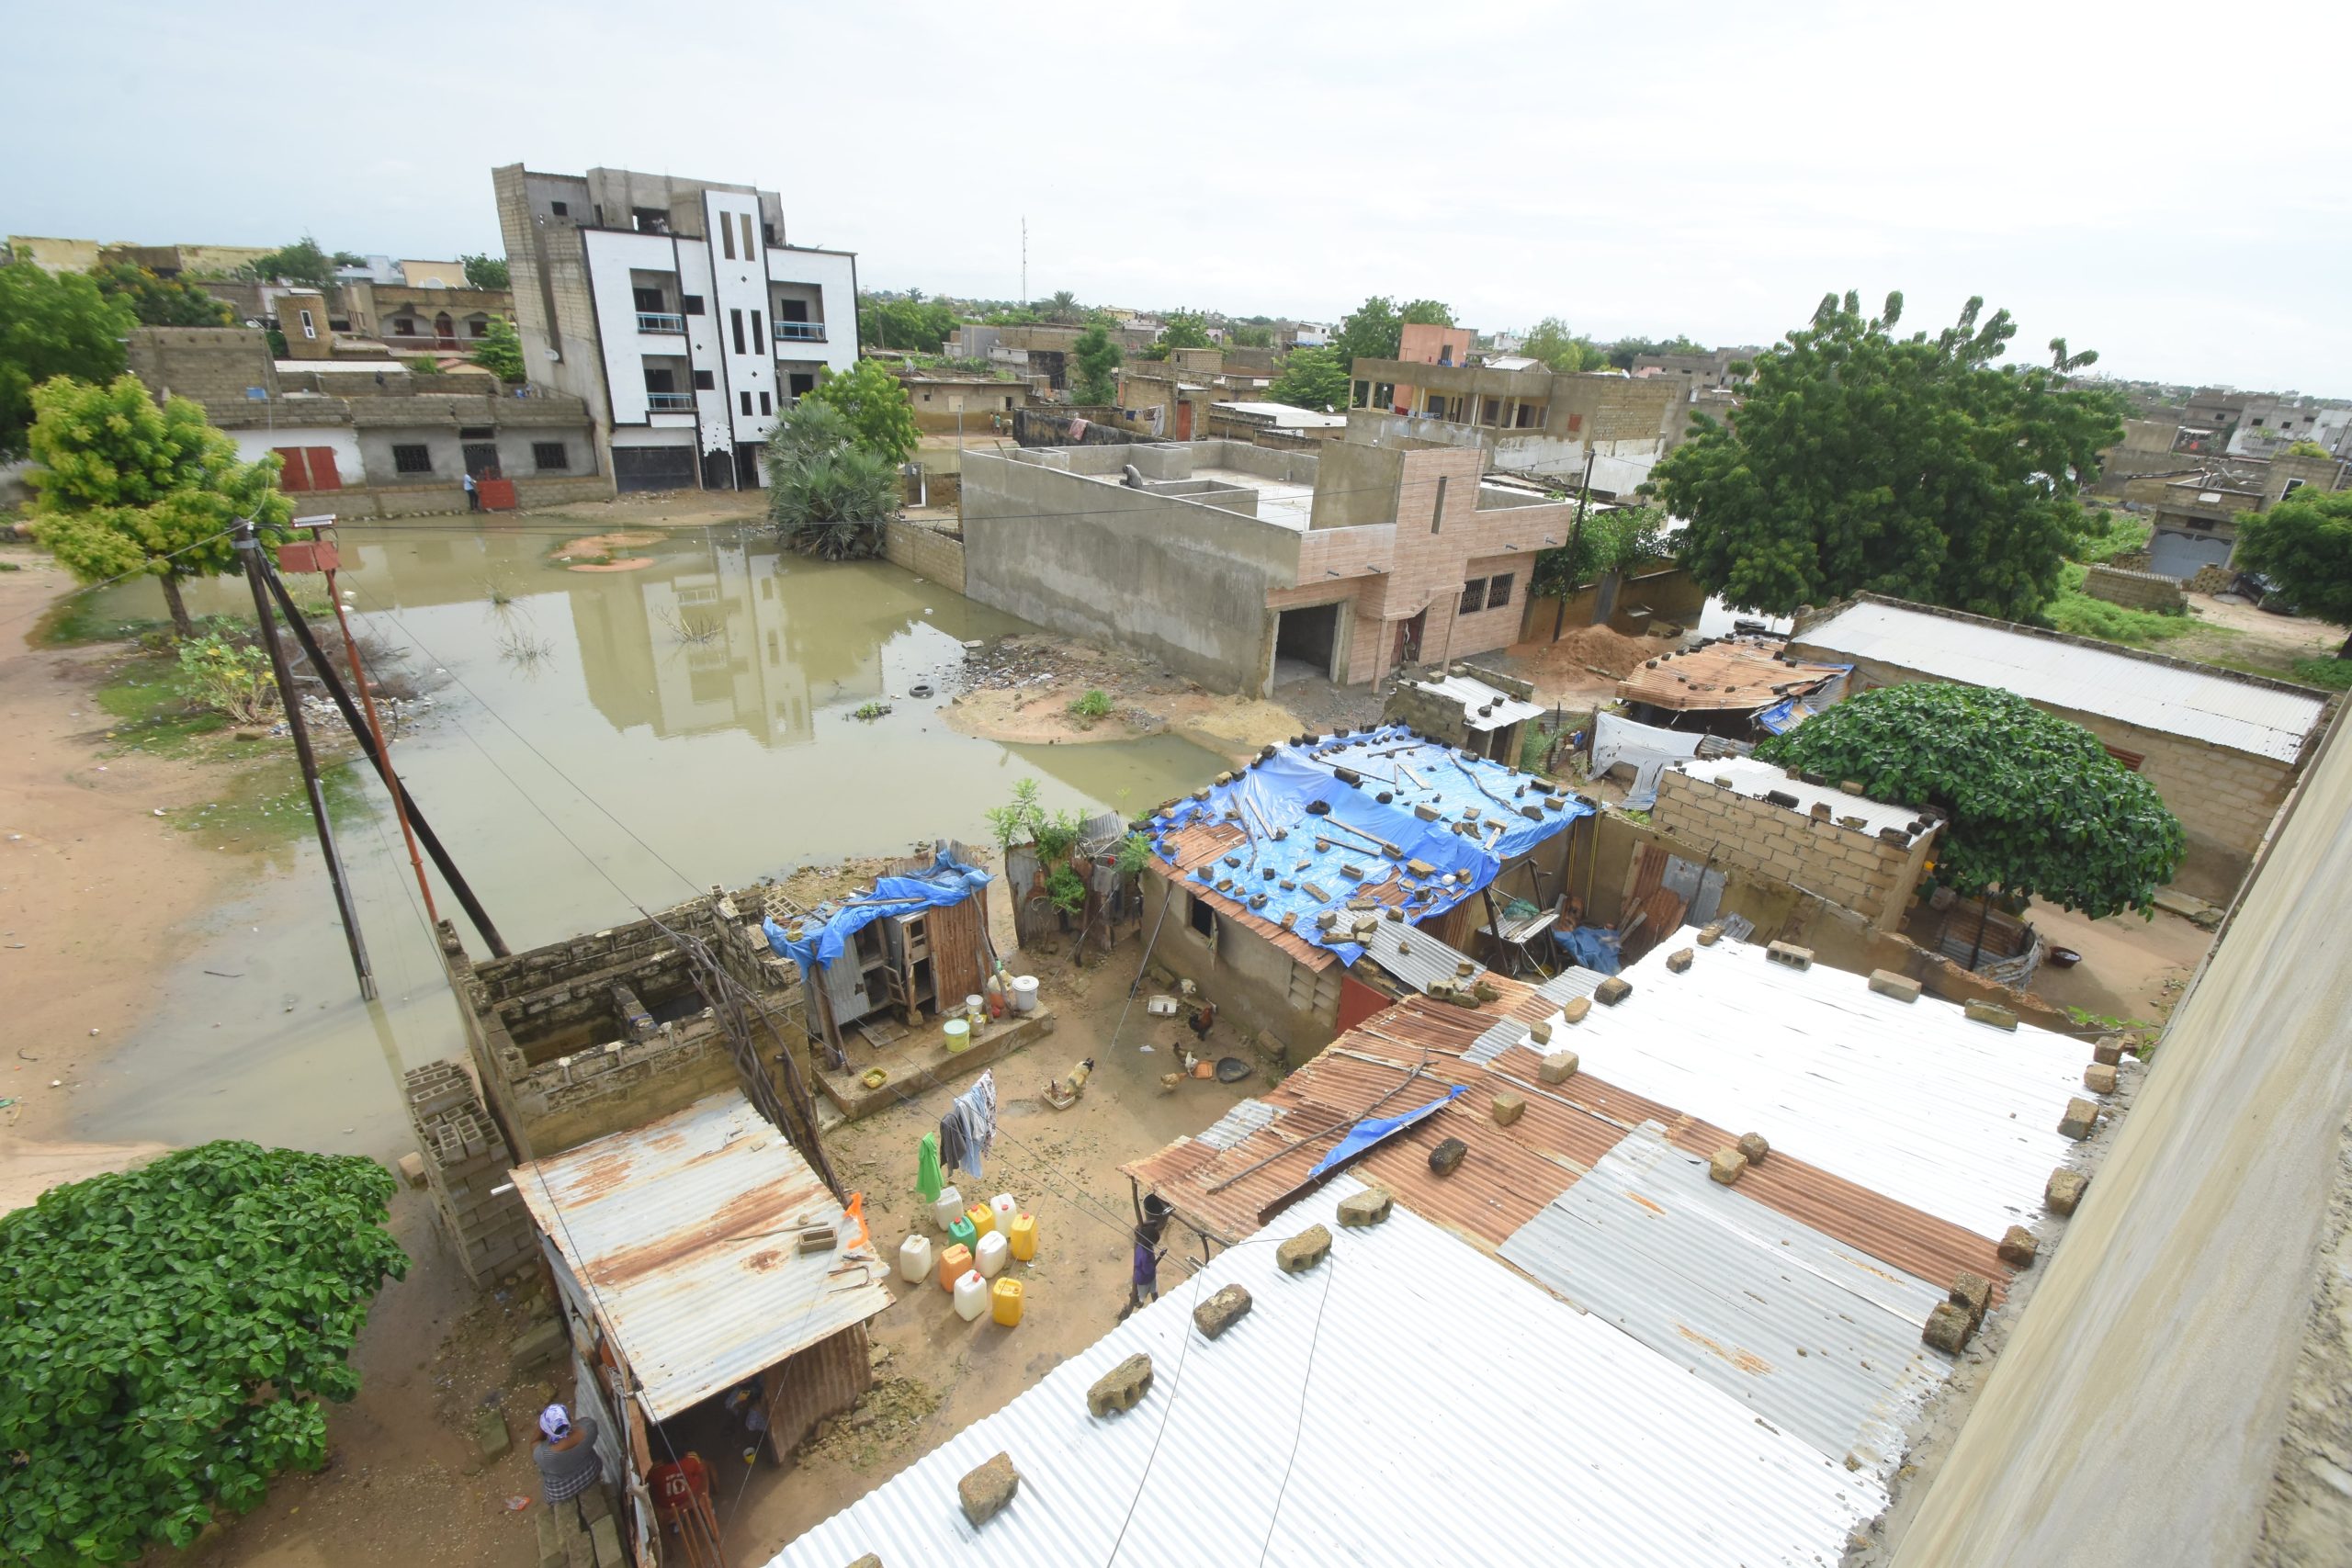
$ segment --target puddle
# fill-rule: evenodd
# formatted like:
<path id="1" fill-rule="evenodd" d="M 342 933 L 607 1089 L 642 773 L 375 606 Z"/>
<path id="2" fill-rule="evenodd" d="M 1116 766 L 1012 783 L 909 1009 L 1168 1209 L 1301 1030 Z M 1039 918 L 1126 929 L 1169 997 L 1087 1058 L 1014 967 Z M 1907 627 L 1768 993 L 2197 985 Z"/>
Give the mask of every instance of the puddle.
<path id="1" fill-rule="evenodd" d="M 404 672 L 434 696 L 431 716 L 393 744 L 403 777 L 514 949 L 626 919 L 707 888 L 854 855 L 902 852 L 920 836 L 987 842 L 984 812 L 1034 776 L 1046 805 L 1136 813 L 1199 784 L 1224 764 L 1211 753 L 1169 736 L 1063 747 L 1008 746 L 955 733 L 941 719 L 968 639 L 1035 629 L 882 563 L 825 564 L 787 554 L 758 529 L 687 531 L 638 550 L 653 563 L 632 574 L 574 574 L 553 553 L 591 530 L 553 518 L 537 526 L 344 528 L 342 588 L 353 591 L 357 627 L 406 654 Z M 316 844 L 306 837 L 211 918 L 198 953 L 165 978 L 156 1018 L 85 1081 L 74 1136 L 190 1143 L 224 1136 L 385 1157 L 408 1146 L 397 1087 L 401 1069 L 466 1047 L 381 788 L 369 773 L 360 780 L 374 811 L 356 814 L 339 832 L 381 997 L 359 1003 Z M 189 586 L 194 611 L 235 610 L 243 587 L 227 580 Z M 108 591 L 106 614 L 158 615 L 153 584 Z M 871 721 L 851 716 L 868 702 L 892 710 Z M 463 919 L 435 880 L 440 912 Z"/>

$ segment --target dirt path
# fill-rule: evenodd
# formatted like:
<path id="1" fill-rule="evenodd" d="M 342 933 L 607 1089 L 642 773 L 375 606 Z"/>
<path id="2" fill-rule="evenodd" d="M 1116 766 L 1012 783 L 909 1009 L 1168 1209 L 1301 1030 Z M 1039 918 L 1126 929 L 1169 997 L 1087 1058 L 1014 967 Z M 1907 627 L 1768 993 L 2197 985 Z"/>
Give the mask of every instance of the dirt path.
<path id="1" fill-rule="evenodd" d="M 107 716 L 91 694 L 120 651 L 111 647 L 51 649 L 29 642 L 40 612 L 72 582 L 36 550 L 11 545 L 0 556 L 21 569 L 0 574 L 0 730 L 9 740 L 0 750 L 0 1016 L 8 1019 L 6 1052 L 0 1059 L 0 1096 L 17 1102 L 0 1111 L 0 1190 L 34 1179 L 44 1170 L 84 1177 L 116 1162 L 96 1145 L 43 1150 L 33 1140 L 54 1137 L 67 1126 L 82 1071 L 136 1030 L 157 1001 L 155 975 L 192 950 L 192 926 L 232 878 L 250 870 L 239 858 L 202 848 L 156 817 L 219 795 L 219 781 L 187 762 L 107 748 Z M 125 1145 L 117 1151 L 125 1161 L 153 1149 Z"/>

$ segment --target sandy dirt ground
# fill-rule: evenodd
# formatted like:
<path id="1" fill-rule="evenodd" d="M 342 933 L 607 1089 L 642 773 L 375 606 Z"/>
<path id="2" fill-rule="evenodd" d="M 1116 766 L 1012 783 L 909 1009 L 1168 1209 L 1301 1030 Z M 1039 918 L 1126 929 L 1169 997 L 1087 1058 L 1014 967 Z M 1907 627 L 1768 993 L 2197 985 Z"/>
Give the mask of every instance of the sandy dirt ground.
<path id="1" fill-rule="evenodd" d="M 1546 705 L 1585 710 L 1615 700 L 1618 681 L 1648 659 L 1679 644 L 1673 641 L 1626 636 L 1596 625 L 1569 632 L 1555 641 L 1538 640 L 1521 643 L 1488 659 L 1505 671 L 1530 682 L 1535 688 L 1535 699 Z"/>
<path id="2" fill-rule="evenodd" d="M 83 1176 L 155 1151 L 147 1145 L 43 1145 L 64 1127 L 82 1069 L 132 1031 L 154 1002 L 153 974 L 191 952 L 190 923 L 242 870 L 237 857 L 205 849 L 169 826 L 169 813 L 219 794 L 218 783 L 173 760 L 108 748 L 107 715 L 90 694 L 121 653 L 114 647 L 52 649 L 31 644 L 39 616 L 71 580 L 28 547 L 6 546 L 0 555 L 22 569 L 0 574 L 0 1015 L 9 1020 L 0 1062 L 0 1191 L 13 1192 L 45 1171 Z"/>

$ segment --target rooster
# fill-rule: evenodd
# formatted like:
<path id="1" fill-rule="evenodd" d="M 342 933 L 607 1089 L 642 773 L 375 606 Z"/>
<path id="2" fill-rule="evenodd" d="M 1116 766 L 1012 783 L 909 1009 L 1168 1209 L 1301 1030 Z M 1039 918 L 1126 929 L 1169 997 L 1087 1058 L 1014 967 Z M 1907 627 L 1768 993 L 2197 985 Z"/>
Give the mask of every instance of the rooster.
<path id="1" fill-rule="evenodd" d="M 1066 1109 L 1077 1101 L 1095 1065 L 1092 1057 L 1081 1060 L 1069 1076 L 1049 1084 L 1043 1092 L 1043 1097 L 1051 1107 L 1057 1110 Z"/>

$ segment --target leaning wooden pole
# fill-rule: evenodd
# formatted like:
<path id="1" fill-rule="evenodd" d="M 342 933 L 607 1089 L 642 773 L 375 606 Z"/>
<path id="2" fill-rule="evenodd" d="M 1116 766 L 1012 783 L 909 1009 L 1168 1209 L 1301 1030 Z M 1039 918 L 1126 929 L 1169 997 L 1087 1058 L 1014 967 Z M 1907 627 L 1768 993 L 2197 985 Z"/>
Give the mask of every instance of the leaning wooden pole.
<path id="1" fill-rule="evenodd" d="M 254 523 L 248 519 L 239 520 L 233 547 L 241 555 L 254 605 L 258 631 L 270 658 L 275 681 L 296 752 L 323 856 L 344 928 L 362 1000 L 375 1000 L 377 990 L 356 910 L 333 834 L 323 791 L 295 685 L 276 627 L 266 581 L 266 572 Z"/>

